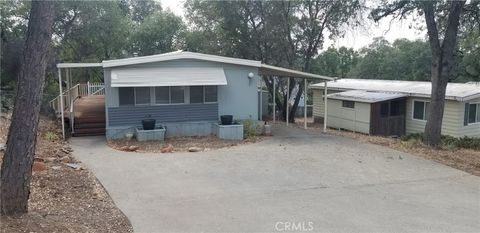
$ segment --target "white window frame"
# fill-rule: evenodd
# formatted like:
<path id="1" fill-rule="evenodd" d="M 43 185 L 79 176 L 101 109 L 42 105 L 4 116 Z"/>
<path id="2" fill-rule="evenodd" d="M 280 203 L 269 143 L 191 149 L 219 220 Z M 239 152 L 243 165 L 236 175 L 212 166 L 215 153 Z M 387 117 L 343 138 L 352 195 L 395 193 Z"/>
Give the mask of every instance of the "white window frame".
<path id="1" fill-rule="evenodd" d="M 157 103 L 156 100 L 157 100 L 156 97 L 156 88 L 159 87 L 163 87 L 161 86 L 156 86 L 152 88 L 153 90 L 154 103 L 151 105 L 170 105 L 171 103 L 171 95 L 170 86 L 168 86 L 168 103 Z"/>
<path id="2" fill-rule="evenodd" d="M 121 107 L 136 106 L 136 100 L 135 87 L 130 87 L 132 88 L 133 88 L 133 94 L 134 98 L 133 101 L 133 105 L 124 105 L 120 104 L 120 88 L 129 88 L 129 87 L 121 87 L 117 89 L 119 90 L 117 92 L 118 96 L 118 106 Z"/>
<path id="3" fill-rule="evenodd" d="M 479 119 L 478 118 L 478 114 L 480 110 L 479 111 L 480 106 L 480 102 L 474 102 L 472 103 L 468 103 L 469 105 L 468 107 L 470 108 L 470 104 L 471 105 L 477 105 L 476 110 L 475 120 Z M 467 126 L 470 125 L 475 125 L 480 124 L 480 121 L 476 121 L 472 123 L 468 122 L 469 118 L 469 114 L 467 117 Z M 470 110 L 468 113 L 470 114 Z"/>
<path id="4" fill-rule="evenodd" d="M 341 100 L 341 108 L 349 110 L 355 110 L 356 105 L 356 101 L 346 100 Z M 348 107 L 344 107 L 343 105 L 344 101 L 351 102 L 353 102 L 354 106 L 353 104 L 353 108 Z"/>
<path id="5" fill-rule="evenodd" d="M 426 115 L 427 107 L 426 103 L 429 103 L 430 106 L 430 101 L 417 99 L 413 99 L 412 102 L 412 112 L 411 116 L 412 120 L 426 122 Z M 418 119 L 414 117 L 415 106 L 415 102 L 422 102 L 424 103 L 423 118 L 425 119 Z"/>
<path id="6" fill-rule="evenodd" d="M 185 93 L 187 92 L 187 90 L 186 86 L 180 86 L 178 87 L 183 87 L 183 93 L 184 99 L 183 103 L 172 103 L 171 100 L 172 100 L 171 95 L 171 90 L 172 86 L 169 86 L 169 105 L 183 105 L 187 104 Z"/>
<path id="7" fill-rule="evenodd" d="M 212 102 L 207 102 L 205 99 L 206 95 L 205 88 L 206 87 L 204 84 L 203 89 L 203 103 L 205 104 L 209 104 L 218 103 L 218 86 L 214 85 L 211 85 L 215 87 L 216 91 L 216 101 Z"/>
<path id="8" fill-rule="evenodd" d="M 183 105 L 187 104 L 185 96 L 186 90 L 187 89 L 186 86 L 181 86 L 179 87 L 183 87 L 184 100 L 183 103 L 172 103 L 171 92 L 171 90 L 172 86 L 168 86 L 169 97 L 168 98 L 168 103 L 156 103 L 156 87 L 160 87 L 161 86 L 156 86 L 151 89 L 153 89 L 154 103 L 151 105 L 158 105 L 162 106 L 167 105 Z"/>
<path id="9" fill-rule="evenodd" d="M 151 94 L 151 89 L 153 88 L 149 87 L 146 87 L 150 89 L 149 94 L 149 103 L 143 104 L 137 104 L 136 100 L 137 98 L 136 99 L 137 95 L 137 91 L 136 93 L 137 88 L 145 88 L 143 87 L 134 87 L 134 106 L 148 106 L 152 105 Z"/>

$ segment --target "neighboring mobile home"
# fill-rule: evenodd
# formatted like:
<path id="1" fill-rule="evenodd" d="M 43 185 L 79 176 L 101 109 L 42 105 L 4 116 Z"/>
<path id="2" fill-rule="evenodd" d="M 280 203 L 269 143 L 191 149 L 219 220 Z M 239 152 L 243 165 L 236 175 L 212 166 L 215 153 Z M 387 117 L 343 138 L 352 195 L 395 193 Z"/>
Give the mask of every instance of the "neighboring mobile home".
<path id="1" fill-rule="evenodd" d="M 321 80 L 334 80 L 332 78 L 263 64 L 259 61 L 240 59 L 190 52 L 177 51 L 170 53 L 105 61 L 101 63 L 62 63 L 57 65 L 60 76 L 62 69 L 66 71 L 67 90 L 63 95 L 66 99 L 58 98 L 50 103 L 54 108 L 68 119 L 74 135 L 91 132 L 90 126 L 95 125 L 100 133 L 105 132 L 108 139 L 122 138 L 131 133 L 141 125 L 142 119 L 153 118 L 159 124 L 167 127 L 166 136 L 199 136 L 212 134 L 220 115 L 233 115 L 234 120 L 259 120 L 265 107 L 264 99 L 265 95 L 258 94 L 258 86 L 261 75 L 291 77 Z M 72 87 L 72 82 L 68 75 L 71 68 L 102 67 L 104 74 L 104 88 L 101 92 L 105 99 L 92 101 L 99 105 L 104 105 L 102 113 L 89 114 L 88 103 L 80 108 L 74 107 L 88 99 L 93 99 L 88 96 L 82 97 L 81 83 Z M 91 119 L 81 119 L 86 115 L 91 115 Z M 99 93 L 97 89 L 94 93 Z"/>
<path id="2" fill-rule="evenodd" d="M 338 128 L 375 135 L 399 135 L 423 132 L 428 114 L 431 88 L 431 82 L 360 79 L 340 79 L 333 81 L 327 82 L 328 99 L 327 127 Z M 458 137 L 466 136 L 475 137 L 480 137 L 480 84 L 449 83 L 447 87 L 445 107 L 442 128 L 442 134 Z M 309 86 L 313 89 L 314 97 L 314 108 L 313 113 L 315 121 L 323 122 L 324 116 L 324 83 L 320 83 Z"/>

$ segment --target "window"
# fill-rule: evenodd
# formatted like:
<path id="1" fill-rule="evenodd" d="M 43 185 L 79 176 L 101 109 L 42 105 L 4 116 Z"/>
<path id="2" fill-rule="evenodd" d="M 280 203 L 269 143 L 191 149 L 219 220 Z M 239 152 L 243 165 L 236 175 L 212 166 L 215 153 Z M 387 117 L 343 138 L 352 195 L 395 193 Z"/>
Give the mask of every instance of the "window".
<path id="1" fill-rule="evenodd" d="M 204 90 L 205 92 L 205 102 L 208 103 L 217 102 L 217 86 L 205 86 Z"/>
<path id="2" fill-rule="evenodd" d="M 381 117 L 388 117 L 389 115 L 389 104 L 388 102 L 386 103 L 382 103 L 380 107 L 380 113 Z"/>
<path id="3" fill-rule="evenodd" d="M 342 101 L 342 107 L 349 108 L 354 108 L 355 106 L 355 102 L 353 101 L 344 101 L 346 100 Z"/>
<path id="4" fill-rule="evenodd" d="M 138 105 L 146 105 L 150 104 L 150 87 L 135 87 L 135 104 Z"/>
<path id="5" fill-rule="evenodd" d="M 395 101 L 391 101 L 390 104 L 390 116 L 398 116 L 403 114 L 403 110 L 402 101 L 397 100 Z"/>
<path id="6" fill-rule="evenodd" d="M 203 103 L 204 101 L 204 90 L 203 86 L 191 86 L 190 89 L 190 103 Z"/>
<path id="7" fill-rule="evenodd" d="M 175 87 L 170 87 L 170 103 L 184 103 L 184 94 L 185 88 L 180 86 L 173 86 Z"/>
<path id="8" fill-rule="evenodd" d="M 155 87 L 155 103 L 158 104 L 169 104 L 170 102 L 170 88 L 168 87 Z"/>
<path id="9" fill-rule="evenodd" d="M 474 104 L 469 104 L 468 115 L 468 123 L 479 123 L 480 121 L 480 103 L 476 103 Z"/>
<path id="10" fill-rule="evenodd" d="M 134 88 L 130 87 L 123 87 L 119 88 L 119 105 L 122 106 L 129 106 L 134 105 L 134 101 L 135 97 Z"/>
<path id="11" fill-rule="evenodd" d="M 428 118 L 429 112 L 429 102 L 423 101 L 414 101 L 413 114 L 413 119 L 424 120 L 425 120 Z"/>

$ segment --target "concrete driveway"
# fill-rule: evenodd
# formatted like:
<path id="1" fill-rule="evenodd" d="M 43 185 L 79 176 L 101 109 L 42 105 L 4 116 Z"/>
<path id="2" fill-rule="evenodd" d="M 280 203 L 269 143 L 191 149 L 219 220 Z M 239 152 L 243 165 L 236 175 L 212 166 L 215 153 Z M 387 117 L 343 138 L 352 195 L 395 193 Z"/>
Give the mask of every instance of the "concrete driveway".
<path id="1" fill-rule="evenodd" d="M 131 221 L 136 232 L 309 232 L 480 232 L 480 178 L 446 166 L 387 148 L 336 136 L 315 134 L 298 129 L 289 131 L 277 126 L 275 134 L 282 135 L 258 143 L 205 152 L 164 154 L 132 153 L 115 151 L 106 146 L 103 137 L 84 137 L 71 139 L 75 157 L 84 162 L 95 174 L 108 191 L 117 205 Z"/>

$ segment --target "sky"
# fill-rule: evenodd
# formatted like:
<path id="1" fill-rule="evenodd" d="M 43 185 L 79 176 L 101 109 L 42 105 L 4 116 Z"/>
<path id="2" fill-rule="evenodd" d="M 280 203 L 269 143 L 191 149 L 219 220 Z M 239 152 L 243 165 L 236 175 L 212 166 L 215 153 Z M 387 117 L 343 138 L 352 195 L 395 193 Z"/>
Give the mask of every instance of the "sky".
<path id="1" fill-rule="evenodd" d="M 415 23 L 415 19 L 412 17 L 402 20 L 396 20 L 392 21 L 390 17 L 382 20 L 378 23 L 374 23 L 373 21 L 367 22 L 366 25 L 352 29 L 347 29 L 343 38 L 330 39 L 326 39 L 323 50 L 331 46 L 338 47 L 344 46 L 358 50 L 359 49 L 370 44 L 374 38 L 383 36 L 386 40 L 392 42 L 397 39 L 406 38 L 410 40 L 425 39 L 426 35 L 426 31 L 422 31 L 410 26 Z M 179 16 L 184 16 L 185 11 L 183 7 L 184 0 L 160 0 L 162 7 L 165 9 L 169 8 L 172 12 Z"/>

